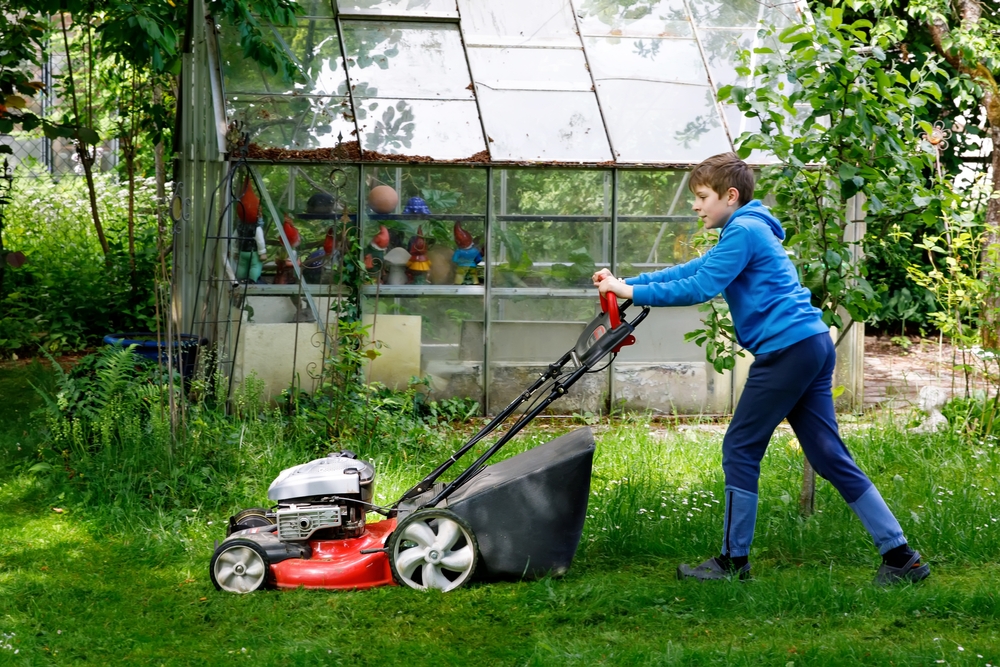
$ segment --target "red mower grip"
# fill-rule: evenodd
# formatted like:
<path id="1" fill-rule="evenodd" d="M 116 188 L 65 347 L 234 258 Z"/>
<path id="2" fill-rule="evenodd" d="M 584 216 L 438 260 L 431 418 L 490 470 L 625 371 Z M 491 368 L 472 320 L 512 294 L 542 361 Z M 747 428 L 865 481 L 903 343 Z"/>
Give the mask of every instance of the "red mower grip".
<path id="1" fill-rule="evenodd" d="M 599 297 L 602 311 L 609 314 L 609 318 L 612 330 L 620 325 L 620 312 L 618 307 L 617 298 L 615 294 L 611 292 L 607 292 Z"/>

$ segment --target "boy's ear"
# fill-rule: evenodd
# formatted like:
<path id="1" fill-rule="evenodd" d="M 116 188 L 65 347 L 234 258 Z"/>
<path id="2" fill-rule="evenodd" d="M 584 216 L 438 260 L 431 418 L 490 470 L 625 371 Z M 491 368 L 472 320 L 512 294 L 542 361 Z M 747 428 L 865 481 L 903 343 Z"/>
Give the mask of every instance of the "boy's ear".
<path id="1" fill-rule="evenodd" d="M 727 205 L 732 205 L 738 203 L 740 199 L 740 195 L 738 190 L 734 187 L 730 187 L 727 191 Z"/>

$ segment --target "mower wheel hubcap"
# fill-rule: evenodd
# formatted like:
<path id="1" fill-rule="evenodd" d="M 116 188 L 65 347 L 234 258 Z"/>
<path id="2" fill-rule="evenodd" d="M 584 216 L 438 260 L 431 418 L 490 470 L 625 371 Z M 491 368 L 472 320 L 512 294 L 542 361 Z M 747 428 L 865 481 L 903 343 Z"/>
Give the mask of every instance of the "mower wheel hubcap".
<path id="1" fill-rule="evenodd" d="M 254 591 L 261 587 L 267 572 L 267 567 L 261 554 L 251 547 L 241 544 L 234 544 L 220 552 L 213 565 L 213 573 L 220 588 L 228 592 L 239 593 L 246 593 Z"/>
<path id="2" fill-rule="evenodd" d="M 433 589 L 449 591 L 459 587 L 469 580 L 475 568 L 478 554 L 478 547 L 471 528 L 466 521 L 450 511 L 441 509 L 428 509 L 415 512 L 400 522 L 389 544 L 390 563 L 397 582 L 415 589 Z"/>

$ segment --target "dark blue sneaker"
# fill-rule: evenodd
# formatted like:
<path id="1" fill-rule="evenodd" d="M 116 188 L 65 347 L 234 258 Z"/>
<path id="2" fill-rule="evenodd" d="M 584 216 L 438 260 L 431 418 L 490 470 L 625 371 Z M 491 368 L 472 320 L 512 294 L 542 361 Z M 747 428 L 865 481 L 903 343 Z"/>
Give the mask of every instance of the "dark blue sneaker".
<path id="1" fill-rule="evenodd" d="M 679 565 L 677 569 L 677 579 L 695 579 L 700 581 L 711 580 L 728 580 L 732 579 L 745 580 L 751 579 L 749 562 L 737 569 L 733 566 L 725 567 L 714 556 L 693 568 L 686 564 Z"/>
<path id="2" fill-rule="evenodd" d="M 905 581 L 912 582 L 920 581 L 928 577 L 930 572 L 929 565 L 920 563 L 920 556 L 919 552 L 914 551 L 907 563 L 900 567 L 893 567 L 885 563 L 880 566 L 877 572 L 873 584 L 880 586 L 886 586 Z"/>

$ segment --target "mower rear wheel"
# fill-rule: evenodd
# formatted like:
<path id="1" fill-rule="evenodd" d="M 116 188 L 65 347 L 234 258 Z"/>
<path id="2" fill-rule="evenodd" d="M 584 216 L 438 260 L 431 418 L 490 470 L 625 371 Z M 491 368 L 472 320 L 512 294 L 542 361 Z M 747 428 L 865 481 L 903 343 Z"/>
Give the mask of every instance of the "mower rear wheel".
<path id="1" fill-rule="evenodd" d="M 470 525 L 463 519 L 451 511 L 442 509 L 423 509 L 410 514 L 401 521 L 389 540 L 389 558 L 392 574 L 397 583 L 416 589 L 436 589 L 446 592 L 462 586 L 471 578 L 478 560 L 478 544 Z"/>
<path id="2" fill-rule="evenodd" d="M 263 549 L 255 542 L 243 539 L 226 540 L 217 547 L 210 564 L 210 577 L 216 589 L 239 594 L 248 593 L 265 588 L 269 566 L 268 559 Z"/>

